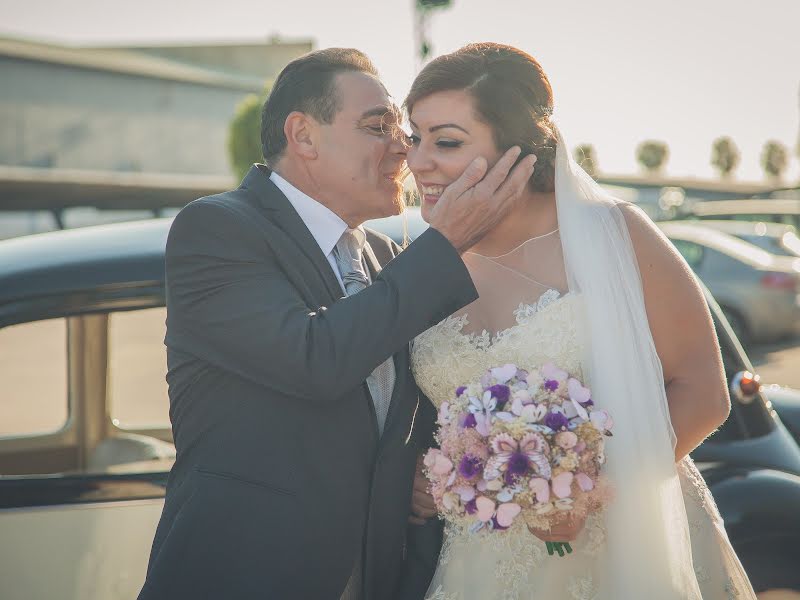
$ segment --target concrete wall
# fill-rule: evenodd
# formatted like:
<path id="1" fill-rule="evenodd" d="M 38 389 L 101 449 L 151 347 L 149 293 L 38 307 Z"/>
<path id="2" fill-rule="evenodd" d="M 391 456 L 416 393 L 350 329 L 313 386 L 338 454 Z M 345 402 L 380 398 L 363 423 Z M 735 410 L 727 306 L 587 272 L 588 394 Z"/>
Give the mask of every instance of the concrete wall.
<path id="1" fill-rule="evenodd" d="M 127 47 L 120 49 L 157 56 L 189 64 L 203 65 L 223 71 L 259 76 L 265 79 L 273 79 L 287 63 L 295 58 L 312 50 L 312 42 L 301 42 L 291 43 L 281 42 L 262 44 L 231 44 L 206 46 L 200 45 Z"/>
<path id="2" fill-rule="evenodd" d="M 226 150 L 227 127 L 237 104 L 248 92 L 239 88 L 208 85 L 84 68 L 68 65 L 0 56 L 0 131 L 0 163 L 9 165 L 88 169 L 216 174 L 230 174 Z"/>

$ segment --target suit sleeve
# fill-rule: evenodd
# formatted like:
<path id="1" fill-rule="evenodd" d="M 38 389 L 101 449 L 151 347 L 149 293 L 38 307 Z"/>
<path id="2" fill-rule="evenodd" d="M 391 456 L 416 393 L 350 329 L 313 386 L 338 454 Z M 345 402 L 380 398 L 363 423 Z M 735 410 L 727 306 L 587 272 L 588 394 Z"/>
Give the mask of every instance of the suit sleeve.
<path id="1" fill-rule="evenodd" d="M 314 402 L 331 401 L 364 381 L 374 368 L 427 328 L 478 297 L 466 267 L 452 245 L 434 229 L 429 230 L 388 265 L 367 289 L 338 301 L 328 308 L 309 307 L 287 276 L 270 247 L 267 234 L 217 199 L 207 198 L 192 202 L 177 215 L 169 233 L 166 250 L 167 320 L 167 344 L 215 366 L 286 395 Z"/>

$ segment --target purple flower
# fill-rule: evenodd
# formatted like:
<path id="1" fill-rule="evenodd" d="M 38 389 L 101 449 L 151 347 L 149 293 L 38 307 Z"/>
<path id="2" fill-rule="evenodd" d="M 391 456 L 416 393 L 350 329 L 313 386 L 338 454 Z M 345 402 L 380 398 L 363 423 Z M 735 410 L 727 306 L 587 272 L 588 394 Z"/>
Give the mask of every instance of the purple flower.
<path id="1" fill-rule="evenodd" d="M 555 431 L 558 431 L 568 426 L 569 421 L 565 415 L 559 412 L 550 412 L 545 416 L 544 423 L 546 426 Z"/>
<path id="2" fill-rule="evenodd" d="M 472 480 L 482 472 L 483 467 L 481 459 L 469 454 L 465 454 L 461 460 L 458 469 L 461 476 L 468 480 Z"/>
<path id="3" fill-rule="evenodd" d="M 591 398 L 584 402 L 580 402 L 581 406 L 586 407 L 594 406 L 594 403 Z"/>
<path id="4" fill-rule="evenodd" d="M 462 425 L 463 428 L 476 428 L 477 422 L 474 413 L 468 413 L 465 418 Z"/>
<path id="5" fill-rule="evenodd" d="M 524 454 L 520 452 L 516 452 L 511 455 L 508 461 L 504 478 L 507 485 L 513 485 L 518 478 L 527 474 L 530 468 L 530 463 L 528 457 Z"/>
<path id="6" fill-rule="evenodd" d="M 474 498 L 471 500 L 466 502 L 464 505 L 466 512 L 471 515 L 476 513 L 477 512 L 477 508 L 476 499 Z"/>
<path id="7" fill-rule="evenodd" d="M 544 387 L 548 390 L 552 392 L 557 390 L 559 386 L 559 382 L 556 380 L 547 379 L 549 380 L 545 380 Z"/>
<path id="8" fill-rule="evenodd" d="M 456 390 L 455 395 L 456 393 L 456 397 L 457 397 L 461 396 L 466 389 L 466 386 L 459 386 Z"/>
<path id="9" fill-rule="evenodd" d="M 507 385 L 501 384 L 497 384 L 487 389 L 491 394 L 497 401 L 497 408 L 502 409 L 508 400 L 510 395 L 510 389 Z"/>

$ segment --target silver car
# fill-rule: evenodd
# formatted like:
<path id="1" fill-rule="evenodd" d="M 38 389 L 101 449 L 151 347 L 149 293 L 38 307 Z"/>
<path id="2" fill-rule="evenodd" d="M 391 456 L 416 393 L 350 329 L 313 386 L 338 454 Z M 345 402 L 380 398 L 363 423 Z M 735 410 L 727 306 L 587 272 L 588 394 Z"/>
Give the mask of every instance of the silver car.
<path id="1" fill-rule="evenodd" d="M 697 222 L 675 221 L 657 223 L 715 297 L 742 343 L 779 339 L 800 332 L 800 258 L 776 255 L 744 240 Z"/>
<path id="2" fill-rule="evenodd" d="M 700 224 L 710 227 L 739 238 L 773 254 L 800 258 L 800 239 L 794 226 L 784 224 L 764 222 L 752 222 L 729 220 L 704 220 Z"/>

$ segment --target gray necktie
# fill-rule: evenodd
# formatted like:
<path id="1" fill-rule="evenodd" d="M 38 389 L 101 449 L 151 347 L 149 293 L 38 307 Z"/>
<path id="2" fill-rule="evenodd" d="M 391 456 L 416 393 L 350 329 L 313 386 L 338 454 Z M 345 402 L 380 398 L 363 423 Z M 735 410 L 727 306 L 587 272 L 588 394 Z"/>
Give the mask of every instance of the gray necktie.
<path id="1" fill-rule="evenodd" d="M 366 240 L 364 232 L 360 230 L 347 229 L 342 235 L 333 251 L 346 293 L 349 297 L 368 287 L 370 281 L 363 262 L 363 250 Z M 396 377 L 393 359 L 390 357 L 368 376 L 367 383 L 375 408 L 380 435 L 382 435 Z M 362 587 L 363 583 L 362 566 L 363 555 L 359 552 L 350 578 L 346 587 L 339 600 L 362 600 Z"/>
<path id="2" fill-rule="evenodd" d="M 363 250 L 366 240 L 364 231 L 356 229 L 347 229 L 342 235 L 334 250 L 334 254 L 346 292 L 348 296 L 355 294 L 367 287 L 370 283 L 368 275 L 363 262 Z M 367 383 L 375 408 L 378 423 L 379 433 L 382 434 L 391 399 L 396 376 L 393 360 L 391 356 L 367 377 Z"/>

